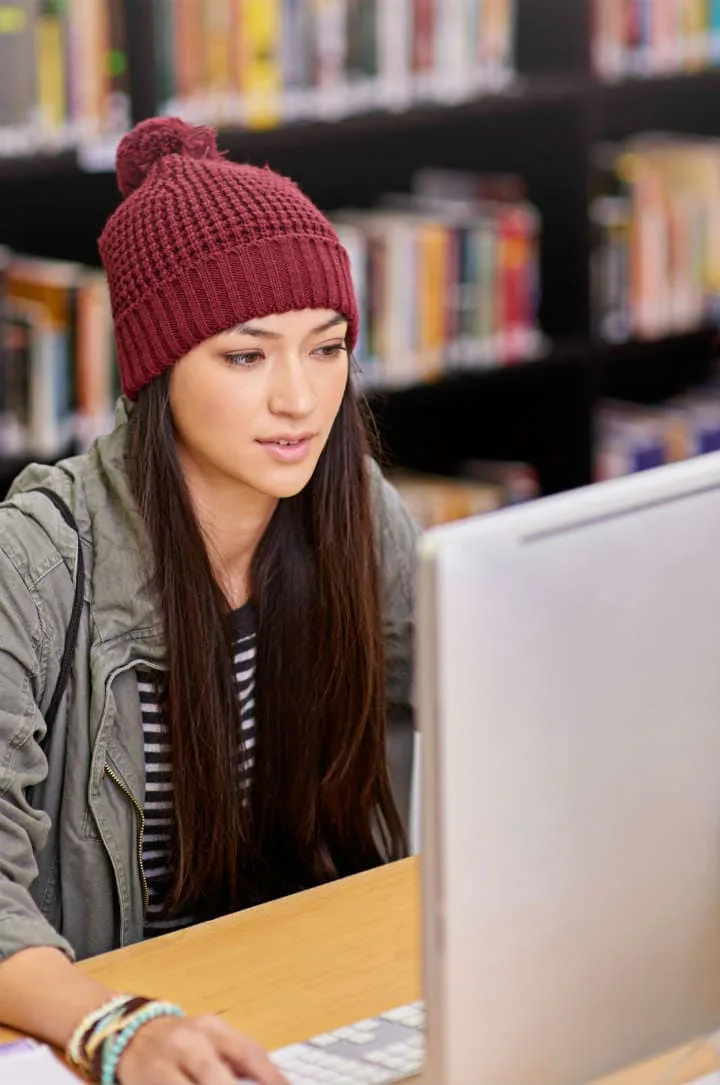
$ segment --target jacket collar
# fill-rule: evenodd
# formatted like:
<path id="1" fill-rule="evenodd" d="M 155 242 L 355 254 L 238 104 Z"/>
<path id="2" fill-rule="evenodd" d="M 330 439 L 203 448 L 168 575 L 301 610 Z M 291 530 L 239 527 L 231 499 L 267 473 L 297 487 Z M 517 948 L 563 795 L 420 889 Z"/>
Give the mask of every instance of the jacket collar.
<path id="1" fill-rule="evenodd" d="M 14 485 L 10 495 L 41 486 L 51 487 L 67 502 L 75 517 L 84 548 L 86 571 L 86 595 L 89 600 L 98 640 L 113 666 L 122 666 L 136 658 L 162 665 L 164 658 L 164 643 L 160 613 L 151 580 L 150 543 L 131 489 L 126 464 L 128 421 L 133 406 L 122 397 L 117 404 L 114 430 L 95 441 L 88 453 L 65 460 L 54 466 L 34 465 L 23 472 Z"/>
<path id="2" fill-rule="evenodd" d="M 116 412 L 116 424 L 111 433 L 95 442 L 83 465 L 83 486 L 94 556 L 94 565 L 92 582 L 94 617 L 102 640 L 106 642 L 130 637 L 148 647 L 161 649 L 161 624 L 156 596 L 152 586 L 151 550 L 145 527 L 130 487 L 126 464 L 128 421 L 131 406 L 121 399 Z"/>

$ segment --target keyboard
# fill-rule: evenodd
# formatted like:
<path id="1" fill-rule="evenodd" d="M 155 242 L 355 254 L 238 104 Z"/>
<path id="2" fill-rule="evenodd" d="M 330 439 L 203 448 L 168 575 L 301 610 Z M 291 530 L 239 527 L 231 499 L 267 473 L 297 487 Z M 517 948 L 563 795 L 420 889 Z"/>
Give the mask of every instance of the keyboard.
<path id="1" fill-rule="evenodd" d="M 424 1034 L 425 1022 L 424 1003 L 416 1002 L 355 1023 L 272 1052 L 270 1056 L 292 1085 L 388 1085 L 419 1074 L 422 1068 L 425 1046 Z"/>

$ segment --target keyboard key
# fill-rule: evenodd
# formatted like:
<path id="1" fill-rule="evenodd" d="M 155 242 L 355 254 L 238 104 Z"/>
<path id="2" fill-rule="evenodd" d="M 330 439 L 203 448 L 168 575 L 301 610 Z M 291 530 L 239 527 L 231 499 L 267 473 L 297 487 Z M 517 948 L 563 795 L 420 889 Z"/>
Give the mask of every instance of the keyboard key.
<path id="1" fill-rule="evenodd" d="M 425 1045 L 422 1030 L 425 1018 L 423 1002 L 395 1008 L 376 1018 L 362 1020 L 328 1033 L 320 1034 L 303 1043 L 294 1044 L 274 1052 L 271 1056 L 292 1085 L 390 1085 L 421 1072 Z"/>
<path id="2" fill-rule="evenodd" d="M 328 1033 L 324 1034 L 321 1034 L 310 1039 L 308 1042 L 314 1046 L 323 1048 L 331 1046 L 339 1042 L 339 1038 L 332 1033 Z"/>

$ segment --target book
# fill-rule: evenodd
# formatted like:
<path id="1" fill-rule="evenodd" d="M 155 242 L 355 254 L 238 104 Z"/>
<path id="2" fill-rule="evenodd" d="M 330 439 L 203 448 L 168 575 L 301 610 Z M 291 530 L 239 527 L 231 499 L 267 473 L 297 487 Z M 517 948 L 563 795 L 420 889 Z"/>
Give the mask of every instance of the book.
<path id="1" fill-rule="evenodd" d="M 474 460 L 462 464 L 456 478 L 397 469 L 386 470 L 387 478 L 397 489 L 415 522 L 423 529 L 495 511 L 506 505 L 517 504 L 537 498 L 541 493 L 537 473 L 529 464 L 498 461 Z"/>
<path id="2" fill-rule="evenodd" d="M 30 0 L 17 0 L 13 5 L 0 5 L 0 154 L 7 148 L 7 153 L 23 149 L 23 143 L 31 139 L 30 131 L 36 99 L 35 72 L 35 4 Z"/>
<path id="3" fill-rule="evenodd" d="M 402 471 L 388 472 L 388 478 L 398 491 L 412 517 L 422 530 L 442 524 L 488 513 L 499 509 L 503 502 L 502 488 L 494 483 L 426 475 Z"/>
<path id="4" fill-rule="evenodd" d="M 177 96 L 176 72 L 176 52 L 173 41 L 174 0 L 154 0 L 152 7 L 155 43 L 155 88 L 156 98 L 161 110 L 166 108 Z M 233 43 L 231 39 L 227 45 L 231 52 Z"/>
<path id="5" fill-rule="evenodd" d="M 616 341 L 633 336 L 650 339 L 695 329 L 720 319 L 720 143 L 714 140 L 668 134 L 637 137 L 614 149 L 603 149 L 598 181 L 590 212 L 593 234 L 592 271 L 593 328 L 600 337 Z"/>
<path id="6" fill-rule="evenodd" d="M 591 52 L 594 69 L 599 76 L 610 80 L 631 77 L 645 77 L 684 71 L 697 72 L 720 62 L 718 38 L 720 11 L 717 0 L 594 0 L 593 7 Z"/>
<path id="7" fill-rule="evenodd" d="M 129 73 L 125 34 L 124 0 L 17 0 L 12 4 L 0 4 L 0 155 L 30 154 L 76 147 L 81 153 L 82 161 L 91 163 L 93 147 L 113 148 L 119 137 L 130 126 Z"/>
<path id="8" fill-rule="evenodd" d="M 107 85 L 105 120 L 105 129 L 113 133 L 125 132 L 131 126 L 131 111 L 128 56 L 126 45 L 124 0 L 107 0 L 107 31 L 106 73 Z"/>
<path id="9" fill-rule="evenodd" d="M 28 257 L 2 250 L 0 265 L 0 454 L 7 456 L 37 456 L 51 459 L 71 447 L 84 448 L 112 426 L 113 412 L 119 389 L 108 287 L 103 272 L 76 264 Z"/>
<path id="10" fill-rule="evenodd" d="M 242 62 L 240 72 L 240 90 L 244 104 L 244 123 L 248 128 L 261 129 L 275 126 L 281 118 L 280 94 L 281 90 L 281 0 L 244 0 L 241 10 L 240 39 Z"/>
<path id="11" fill-rule="evenodd" d="M 157 79 L 164 113 L 175 113 L 195 123 L 229 123 L 264 128 L 305 119 L 333 119 L 370 109 L 401 110 L 423 100 L 457 102 L 505 84 L 514 74 L 515 0 L 295 0 L 159 0 L 154 16 L 161 57 Z"/>
<path id="12" fill-rule="evenodd" d="M 40 0 L 35 26 L 36 70 L 37 85 L 36 98 L 38 125 L 43 136 L 49 140 L 54 137 L 62 140 L 65 133 L 64 128 L 68 116 L 66 93 L 66 58 L 67 12 L 65 0 Z"/>
<path id="13" fill-rule="evenodd" d="M 352 248 L 351 266 L 362 274 L 361 334 L 356 353 L 363 383 L 369 386 L 400 387 L 420 381 L 435 380 L 448 371 L 508 364 L 538 356 L 545 342 L 539 327 L 539 242 L 541 223 L 537 210 L 524 196 L 524 187 L 518 179 L 434 171 L 417 175 L 411 194 L 388 194 L 373 211 L 344 209 L 331 216 L 342 238 L 349 237 Z"/>
<path id="14" fill-rule="evenodd" d="M 203 0 L 201 12 L 202 30 L 200 41 L 203 48 L 203 75 L 202 79 L 211 112 L 220 122 L 225 119 L 226 107 L 230 102 L 232 86 L 232 51 L 231 32 L 233 24 L 232 6 L 235 0 Z"/>
<path id="15" fill-rule="evenodd" d="M 596 410 L 594 447 L 594 478 L 599 481 L 622 476 L 720 450 L 720 384 L 715 380 L 661 404 L 643 405 L 607 400 L 602 402 Z"/>
<path id="16" fill-rule="evenodd" d="M 373 108 L 378 100 L 377 90 L 380 67 L 379 36 L 379 12 L 380 0 L 347 0 L 347 41 L 346 64 L 347 81 L 346 108 L 359 111 Z"/>
<path id="17" fill-rule="evenodd" d="M 281 43 L 281 80 L 283 91 L 282 113 L 284 121 L 291 122 L 312 112 L 313 107 L 308 93 L 312 83 L 313 47 L 312 49 L 313 26 L 311 7 L 312 0 L 283 0 L 280 31 Z"/>

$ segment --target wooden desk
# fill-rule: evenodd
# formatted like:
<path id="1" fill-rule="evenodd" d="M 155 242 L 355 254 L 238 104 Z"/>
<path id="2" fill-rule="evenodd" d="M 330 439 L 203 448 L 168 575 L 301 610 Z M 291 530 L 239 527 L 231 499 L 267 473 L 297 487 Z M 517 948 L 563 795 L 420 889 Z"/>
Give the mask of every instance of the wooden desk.
<path id="1" fill-rule="evenodd" d="M 80 968 L 112 988 L 161 997 L 180 1003 L 191 1014 L 213 1012 L 272 1049 L 420 998 L 419 925 L 419 888 L 417 860 L 409 860 L 332 885 L 82 962 Z M 680 1050 L 605 1080 L 602 1085 L 679 1085 L 718 1067 L 717 1054 L 707 1045 L 684 1057 Z"/>

